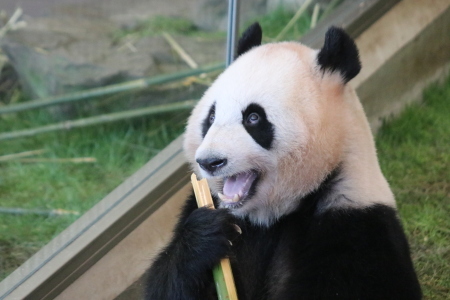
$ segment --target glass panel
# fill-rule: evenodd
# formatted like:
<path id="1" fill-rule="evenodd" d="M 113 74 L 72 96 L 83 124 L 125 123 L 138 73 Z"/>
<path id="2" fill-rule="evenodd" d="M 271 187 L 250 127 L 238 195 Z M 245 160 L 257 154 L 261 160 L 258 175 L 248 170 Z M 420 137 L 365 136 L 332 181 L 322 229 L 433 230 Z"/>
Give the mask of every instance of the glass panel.
<path id="1" fill-rule="evenodd" d="M 0 243 L 0 280 L 6 276 L 155 155 L 182 133 L 190 109 L 194 103 L 184 101 L 198 99 L 218 74 L 225 58 L 227 1 L 200 0 L 196 1 L 156 0 L 151 1 L 137 0 L 2 0 L 0 22 Z M 264 32 L 264 42 L 291 39 L 296 40 L 330 9 L 336 5 L 338 1 L 321 1 L 323 7 L 318 10 L 312 1 L 305 1 L 306 6 L 295 1 L 255 1 L 241 1 L 241 29 L 256 21 L 260 21 Z M 214 71 L 185 77 L 186 71 L 218 66 Z"/>

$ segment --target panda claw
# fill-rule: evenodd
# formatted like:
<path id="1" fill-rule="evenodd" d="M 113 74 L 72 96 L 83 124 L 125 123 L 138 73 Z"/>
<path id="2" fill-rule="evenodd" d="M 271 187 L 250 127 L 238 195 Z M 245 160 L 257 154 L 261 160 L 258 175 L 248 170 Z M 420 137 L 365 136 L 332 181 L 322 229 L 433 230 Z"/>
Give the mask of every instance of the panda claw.
<path id="1" fill-rule="evenodd" d="M 242 231 L 240 227 L 236 224 L 232 224 L 236 231 L 237 232 L 240 234 L 242 234 Z"/>

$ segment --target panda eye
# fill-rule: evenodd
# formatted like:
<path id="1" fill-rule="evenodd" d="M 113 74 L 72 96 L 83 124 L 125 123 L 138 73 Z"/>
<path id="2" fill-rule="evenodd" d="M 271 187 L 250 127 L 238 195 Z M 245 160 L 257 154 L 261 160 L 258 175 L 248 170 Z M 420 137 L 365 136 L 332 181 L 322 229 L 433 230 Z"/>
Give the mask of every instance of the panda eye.
<path id="1" fill-rule="evenodd" d="M 260 119 L 260 116 L 256 113 L 253 113 L 249 114 L 246 120 L 246 123 L 249 125 L 254 125 L 258 123 Z"/>
<path id="2" fill-rule="evenodd" d="M 209 123 L 212 124 L 214 122 L 215 118 L 215 111 L 212 111 L 209 116 Z"/>

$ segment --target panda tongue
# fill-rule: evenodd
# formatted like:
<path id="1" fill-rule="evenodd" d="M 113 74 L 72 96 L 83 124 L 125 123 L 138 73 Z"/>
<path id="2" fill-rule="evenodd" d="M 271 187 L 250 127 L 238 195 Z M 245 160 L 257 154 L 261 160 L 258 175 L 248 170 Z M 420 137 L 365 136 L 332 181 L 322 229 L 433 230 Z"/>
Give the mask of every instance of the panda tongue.
<path id="1" fill-rule="evenodd" d="M 223 194 L 228 198 L 233 199 L 234 195 L 238 195 L 240 197 L 245 196 L 248 192 L 253 182 L 256 178 L 256 173 L 252 172 L 242 173 L 228 177 L 224 181 Z"/>

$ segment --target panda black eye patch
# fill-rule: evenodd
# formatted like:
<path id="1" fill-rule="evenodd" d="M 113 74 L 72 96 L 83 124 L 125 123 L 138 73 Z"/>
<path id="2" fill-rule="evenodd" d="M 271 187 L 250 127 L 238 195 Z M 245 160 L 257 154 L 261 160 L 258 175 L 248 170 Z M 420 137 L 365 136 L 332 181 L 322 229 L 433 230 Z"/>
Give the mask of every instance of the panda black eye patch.
<path id="1" fill-rule="evenodd" d="M 203 121 L 202 124 L 202 137 L 204 138 L 206 135 L 209 129 L 214 121 L 215 117 L 215 104 L 213 104 L 210 109 L 207 115 Z"/>
<path id="2" fill-rule="evenodd" d="M 264 108 L 257 104 L 251 103 L 242 113 L 243 118 L 242 121 L 243 126 L 250 135 L 259 145 L 268 150 L 271 148 L 272 143 L 274 139 L 274 127 L 272 123 L 268 121 Z"/>

